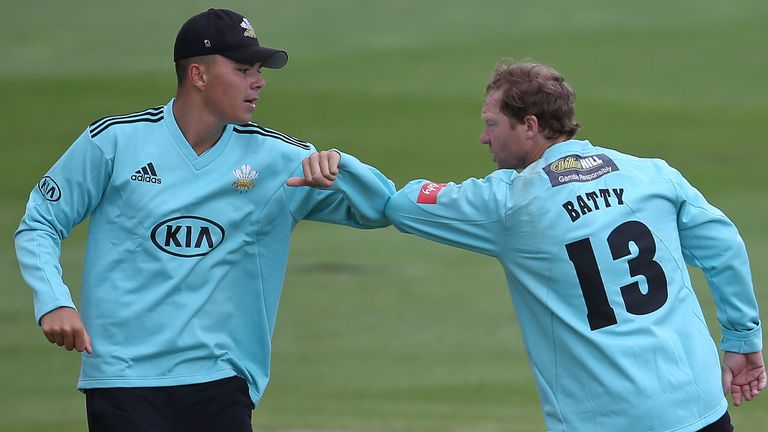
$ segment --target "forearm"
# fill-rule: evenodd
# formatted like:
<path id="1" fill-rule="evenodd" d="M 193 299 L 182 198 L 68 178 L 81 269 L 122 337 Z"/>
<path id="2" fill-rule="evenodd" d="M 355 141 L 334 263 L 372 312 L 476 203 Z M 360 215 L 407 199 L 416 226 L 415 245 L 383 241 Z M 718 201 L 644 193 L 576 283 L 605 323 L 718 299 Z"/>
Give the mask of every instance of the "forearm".
<path id="1" fill-rule="evenodd" d="M 386 215 L 394 226 L 403 232 L 416 235 L 430 240 L 492 256 L 497 256 L 505 230 L 504 210 L 503 210 L 506 188 L 504 184 L 493 185 L 493 181 L 470 179 L 459 185 L 453 183 L 439 184 L 423 180 L 411 181 L 389 199 L 386 210 Z"/>
<path id="2" fill-rule="evenodd" d="M 62 270 L 59 262 L 61 241 L 54 233 L 38 229 L 30 229 L 27 221 L 23 221 L 15 236 L 15 248 L 22 276 L 33 291 L 35 320 L 39 322 L 43 315 L 55 309 L 63 306 L 75 308 L 69 289 L 64 283 L 62 277 Z"/>
<path id="3" fill-rule="evenodd" d="M 79 223 L 95 208 L 108 184 L 111 170 L 111 160 L 91 139 L 86 130 L 44 176 L 43 180 L 31 192 L 25 213 L 15 234 L 15 248 L 22 276 L 32 289 L 34 294 L 35 315 L 38 322 L 43 315 L 61 306 L 75 308 L 70 293 L 62 278 L 62 269 L 59 262 L 62 242 L 73 227 Z"/>
<path id="4" fill-rule="evenodd" d="M 687 263 L 702 269 L 706 278 L 717 307 L 717 317 L 722 331 L 721 350 L 739 353 L 756 352 L 762 350 L 762 337 L 758 306 L 753 287 L 749 259 L 745 244 L 733 222 L 721 211 L 707 202 L 697 190 L 680 178 L 676 184 L 681 200 L 678 221 L 682 251 Z"/>
<path id="5" fill-rule="evenodd" d="M 384 227 L 390 224 L 384 214 L 385 207 L 391 195 L 395 193 L 395 184 L 375 168 L 361 162 L 353 156 L 343 153 L 339 166 L 339 173 L 332 188 L 343 196 L 345 204 L 348 208 L 348 216 L 362 226 L 370 228 Z"/>

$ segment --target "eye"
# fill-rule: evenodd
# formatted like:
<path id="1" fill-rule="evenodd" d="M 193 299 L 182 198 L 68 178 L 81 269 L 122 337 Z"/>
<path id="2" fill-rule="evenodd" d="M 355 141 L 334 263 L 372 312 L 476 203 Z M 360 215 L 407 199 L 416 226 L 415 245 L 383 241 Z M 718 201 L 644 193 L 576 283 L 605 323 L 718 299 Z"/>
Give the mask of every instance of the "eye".
<path id="1" fill-rule="evenodd" d="M 244 74 L 247 74 L 250 68 L 238 68 L 238 71 Z"/>

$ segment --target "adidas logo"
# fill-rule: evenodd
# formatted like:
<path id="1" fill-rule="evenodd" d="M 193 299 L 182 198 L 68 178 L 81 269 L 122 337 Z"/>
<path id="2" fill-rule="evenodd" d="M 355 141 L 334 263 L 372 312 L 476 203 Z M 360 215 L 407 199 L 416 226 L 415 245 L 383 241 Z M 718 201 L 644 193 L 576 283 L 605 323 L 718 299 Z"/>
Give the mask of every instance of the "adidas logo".
<path id="1" fill-rule="evenodd" d="M 134 173 L 130 178 L 132 181 L 152 183 L 155 184 L 161 184 L 161 178 L 159 178 L 154 166 L 152 162 L 149 162 Z"/>

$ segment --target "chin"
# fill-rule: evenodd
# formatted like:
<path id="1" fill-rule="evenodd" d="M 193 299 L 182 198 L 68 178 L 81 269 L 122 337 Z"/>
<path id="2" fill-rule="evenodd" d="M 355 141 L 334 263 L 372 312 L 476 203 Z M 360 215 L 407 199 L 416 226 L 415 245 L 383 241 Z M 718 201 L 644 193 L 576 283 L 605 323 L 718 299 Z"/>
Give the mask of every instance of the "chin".
<path id="1" fill-rule="evenodd" d="M 250 115 L 246 116 L 243 116 L 234 120 L 232 123 L 235 124 L 244 124 L 249 122 L 252 120 L 252 116 Z"/>

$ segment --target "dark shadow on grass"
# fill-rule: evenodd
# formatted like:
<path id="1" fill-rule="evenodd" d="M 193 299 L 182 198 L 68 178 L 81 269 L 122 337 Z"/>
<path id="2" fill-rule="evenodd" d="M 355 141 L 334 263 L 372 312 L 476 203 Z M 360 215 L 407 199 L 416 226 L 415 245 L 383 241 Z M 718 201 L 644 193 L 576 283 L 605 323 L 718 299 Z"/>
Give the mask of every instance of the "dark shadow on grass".
<path id="1" fill-rule="evenodd" d="M 294 273 L 309 274 L 347 275 L 359 275 L 375 273 L 381 271 L 382 267 L 371 264 L 364 264 L 343 262 L 327 261 L 310 262 L 292 264 L 289 271 Z"/>

